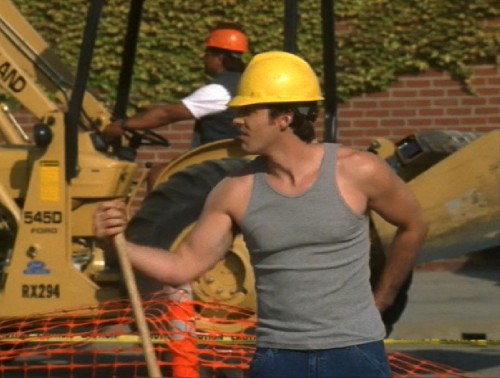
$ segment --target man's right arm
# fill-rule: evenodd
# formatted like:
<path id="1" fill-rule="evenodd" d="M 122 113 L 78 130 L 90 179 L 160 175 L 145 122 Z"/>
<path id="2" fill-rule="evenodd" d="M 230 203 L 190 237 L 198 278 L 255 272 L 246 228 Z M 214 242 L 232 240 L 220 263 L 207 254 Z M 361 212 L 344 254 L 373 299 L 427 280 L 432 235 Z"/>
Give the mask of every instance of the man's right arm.
<path id="1" fill-rule="evenodd" d="M 226 187 L 222 181 L 209 195 L 201 215 L 192 231 L 172 253 L 162 249 L 147 247 L 122 240 L 127 254 L 133 267 L 157 281 L 173 286 L 178 286 L 192 281 L 216 264 L 224 255 L 231 245 L 233 237 L 233 222 L 228 210 Z M 109 202 L 99 207 L 94 216 L 94 225 L 97 237 L 114 237 L 123 238 L 123 231 L 126 223 L 123 210 L 115 207 Z"/>
<path id="2" fill-rule="evenodd" d="M 107 125 L 103 131 L 104 137 L 109 141 L 121 136 L 124 127 L 136 130 L 140 130 L 151 129 L 167 125 L 175 122 L 194 119 L 198 119 L 205 116 L 223 111 L 226 109 L 227 102 L 231 99 L 230 93 L 221 84 L 208 84 L 199 88 L 178 102 L 164 105 L 161 104 L 149 106 L 146 110 L 135 115 L 125 120 L 118 120 Z"/>
<path id="3" fill-rule="evenodd" d="M 125 127 L 135 130 L 141 130 L 152 129 L 172 123 L 184 120 L 189 120 L 194 118 L 190 110 L 181 102 L 162 105 L 153 105 L 144 111 L 124 120 L 118 120 L 107 125 L 103 131 L 104 136 L 107 140 L 111 140 L 120 136 L 121 136 L 124 127 Z"/>

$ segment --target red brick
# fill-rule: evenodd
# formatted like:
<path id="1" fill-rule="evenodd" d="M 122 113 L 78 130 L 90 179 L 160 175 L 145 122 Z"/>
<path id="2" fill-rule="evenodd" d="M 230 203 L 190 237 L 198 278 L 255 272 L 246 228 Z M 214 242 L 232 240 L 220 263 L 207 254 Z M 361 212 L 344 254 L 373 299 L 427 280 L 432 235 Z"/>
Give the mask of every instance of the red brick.
<path id="1" fill-rule="evenodd" d="M 468 107 L 462 107 L 458 108 L 451 108 L 445 109 L 445 113 L 446 115 L 459 116 L 467 116 L 472 115 L 472 108 Z"/>
<path id="2" fill-rule="evenodd" d="M 369 100 L 354 100 L 352 103 L 354 109 L 358 109 L 376 108 L 378 107 L 378 103 L 377 101 Z"/>
<path id="3" fill-rule="evenodd" d="M 380 125 L 383 127 L 389 127 L 393 128 L 400 127 L 404 127 L 406 123 L 407 122 L 403 119 L 383 119 L 380 121 Z"/>
<path id="4" fill-rule="evenodd" d="M 364 116 L 365 114 L 365 112 L 360 110 L 342 110 L 338 112 L 339 118 L 359 118 Z"/>
<path id="5" fill-rule="evenodd" d="M 402 89 L 392 90 L 393 97 L 397 97 L 395 98 L 402 97 L 416 97 L 418 94 L 419 93 L 415 90 Z"/>
<path id="6" fill-rule="evenodd" d="M 431 86 L 438 88 L 449 88 L 451 87 L 456 88 L 458 85 L 459 84 L 455 81 L 451 79 L 443 78 L 439 78 L 441 79 L 434 79 L 432 84 L 434 84 Z"/>
<path id="7" fill-rule="evenodd" d="M 499 74 L 499 68 L 493 66 L 485 65 L 483 66 L 476 66 L 473 71 L 474 75 L 479 76 L 494 76 Z"/>
<path id="8" fill-rule="evenodd" d="M 494 131 L 498 129 L 498 127 L 479 127 L 475 128 L 475 131 L 480 132 L 488 133 Z"/>
<path id="9" fill-rule="evenodd" d="M 379 123 L 378 120 L 359 119 L 352 121 L 352 125 L 355 127 L 377 127 Z"/>
<path id="10" fill-rule="evenodd" d="M 378 129 L 374 129 L 366 130 L 366 135 L 372 138 L 376 138 L 377 137 L 381 138 L 388 137 L 389 133 L 387 129 L 383 129 L 377 128 Z"/>
<path id="11" fill-rule="evenodd" d="M 380 107 L 385 108 L 401 108 L 406 106 L 406 101 L 394 100 L 382 100 L 384 101 L 380 101 Z"/>
<path id="12" fill-rule="evenodd" d="M 407 125 L 413 127 L 422 127 L 429 126 L 433 125 L 433 119 L 431 118 L 413 118 L 415 119 L 411 119 L 407 120 Z"/>
<path id="13" fill-rule="evenodd" d="M 452 98 L 444 98 L 442 99 L 437 99 L 432 101 L 433 104 L 437 106 L 454 106 L 458 105 L 458 99 Z"/>
<path id="14" fill-rule="evenodd" d="M 495 77 L 488 78 L 487 84 L 495 87 L 500 88 L 500 75 L 498 75 Z"/>
<path id="15" fill-rule="evenodd" d="M 391 95 L 387 92 L 378 92 L 374 93 L 370 93 L 367 97 L 370 98 L 386 98 L 390 96 Z"/>
<path id="16" fill-rule="evenodd" d="M 353 121 L 354 120 L 343 119 L 345 118 L 340 118 L 338 122 L 337 123 L 338 128 L 341 129 L 353 127 L 355 127 L 352 125 Z"/>
<path id="17" fill-rule="evenodd" d="M 486 105 L 487 100 L 485 98 L 473 97 L 467 97 L 462 99 L 461 98 L 460 102 L 462 105 L 471 106 Z"/>
<path id="18" fill-rule="evenodd" d="M 473 77 L 470 82 L 471 86 L 474 87 L 480 87 L 486 85 L 488 79 L 484 77 L 479 78 L 475 77 Z"/>
<path id="19" fill-rule="evenodd" d="M 419 109 L 417 112 L 419 116 L 441 116 L 445 113 L 443 108 L 422 108 L 424 109 Z"/>
<path id="20" fill-rule="evenodd" d="M 455 117 L 453 118 L 436 118 L 434 121 L 434 125 L 438 127 L 454 126 L 459 124 L 459 119 Z"/>
<path id="21" fill-rule="evenodd" d="M 345 102 L 343 103 L 339 103 L 338 106 L 338 110 L 351 109 L 352 107 L 352 102 Z"/>
<path id="22" fill-rule="evenodd" d="M 457 122 L 458 122 L 463 125 L 468 125 L 473 126 L 484 125 L 485 121 L 486 120 L 482 117 L 470 117 L 468 118 L 457 118 Z"/>
<path id="23" fill-rule="evenodd" d="M 383 109 L 378 109 L 376 110 L 366 110 L 364 115 L 367 117 L 386 117 L 390 116 L 391 112 L 389 110 Z"/>
<path id="24" fill-rule="evenodd" d="M 487 87 L 477 88 L 475 91 L 478 96 L 486 96 L 484 97 L 491 96 L 500 96 L 500 86 L 498 87 Z"/>
<path id="25" fill-rule="evenodd" d="M 404 108 L 402 109 L 391 109 L 390 114 L 391 116 L 396 117 L 412 117 L 416 116 L 417 112 L 417 110 L 413 109 L 408 109 Z"/>
<path id="26" fill-rule="evenodd" d="M 428 107 L 432 105 L 432 104 L 431 100 L 415 98 L 415 99 L 406 101 L 406 106 L 411 108 L 415 108 Z"/>
<path id="27" fill-rule="evenodd" d="M 431 81 L 424 79 L 417 80 L 419 79 L 415 80 L 406 80 L 405 83 L 405 87 L 410 88 L 427 88 L 431 87 Z"/>
<path id="28" fill-rule="evenodd" d="M 420 90 L 419 93 L 420 96 L 429 97 L 443 97 L 445 94 L 445 90 L 441 89 L 427 89 L 425 90 Z"/>
<path id="29" fill-rule="evenodd" d="M 338 134 L 344 138 L 351 138 L 355 137 L 364 136 L 364 130 L 360 129 L 350 129 L 346 130 L 344 129 L 340 129 L 338 133 Z"/>
<path id="30" fill-rule="evenodd" d="M 451 97 L 457 97 L 468 96 L 469 94 L 460 89 L 450 89 L 446 90 L 446 96 Z"/>
<path id="31" fill-rule="evenodd" d="M 474 114 L 481 115 L 499 114 L 500 113 L 500 109 L 496 107 L 478 107 L 474 109 Z"/>

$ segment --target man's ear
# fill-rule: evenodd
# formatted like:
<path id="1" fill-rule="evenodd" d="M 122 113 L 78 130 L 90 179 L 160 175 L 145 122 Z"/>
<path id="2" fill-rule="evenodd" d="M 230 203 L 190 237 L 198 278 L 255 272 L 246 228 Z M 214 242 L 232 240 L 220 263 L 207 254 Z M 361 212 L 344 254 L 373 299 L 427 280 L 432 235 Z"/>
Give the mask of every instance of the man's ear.
<path id="1" fill-rule="evenodd" d="M 224 54 L 221 53 L 216 55 L 219 63 L 222 67 L 224 64 Z"/>
<path id="2" fill-rule="evenodd" d="M 280 115 L 279 115 L 278 119 L 278 123 L 280 130 L 281 131 L 285 131 L 289 126 L 293 120 L 293 114 L 292 112 L 288 112 Z"/>

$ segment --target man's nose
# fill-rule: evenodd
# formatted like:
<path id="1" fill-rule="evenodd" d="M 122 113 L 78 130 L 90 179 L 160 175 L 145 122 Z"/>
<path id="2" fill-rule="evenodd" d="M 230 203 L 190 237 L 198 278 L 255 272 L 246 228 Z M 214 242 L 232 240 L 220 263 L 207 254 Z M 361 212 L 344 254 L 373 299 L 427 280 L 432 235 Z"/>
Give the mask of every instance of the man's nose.
<path id="1" fill-rule="evenodd" d="M 232 123 L 234 127 L 239 128 L 243 125 L 243 121 L 242 117 L 237 116 L 236 115 L 233 119 Z"/>

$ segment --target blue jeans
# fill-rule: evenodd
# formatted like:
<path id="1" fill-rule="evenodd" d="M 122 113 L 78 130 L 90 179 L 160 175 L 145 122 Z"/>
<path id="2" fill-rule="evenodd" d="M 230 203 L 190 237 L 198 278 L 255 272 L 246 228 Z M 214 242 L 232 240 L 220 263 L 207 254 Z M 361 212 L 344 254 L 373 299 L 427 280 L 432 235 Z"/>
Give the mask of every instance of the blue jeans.
<path id="1" fill-rule="evenodd" d="M 339 377 L 348 378 L 392 377 L 383 342 L 378 341 L 364 344 L 346 347 L 321 350 L 297 350 L 266 348 L 257 348 L 250 366 L 248 378 L 334 378 Z"/>

